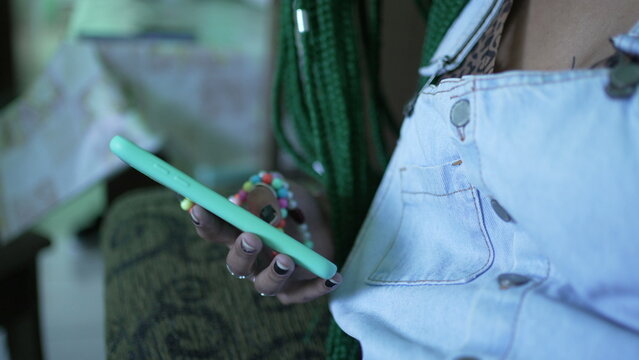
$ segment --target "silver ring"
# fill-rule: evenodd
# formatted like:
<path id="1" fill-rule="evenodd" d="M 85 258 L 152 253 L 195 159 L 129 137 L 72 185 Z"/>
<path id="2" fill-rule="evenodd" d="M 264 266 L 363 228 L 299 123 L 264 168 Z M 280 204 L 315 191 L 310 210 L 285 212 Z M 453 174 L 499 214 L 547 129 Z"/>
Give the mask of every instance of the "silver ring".
<path id="1" fill-rule="evenodd" d="M 260 296 L 265 297 L 271 297 L 275 296 L 275 294 L 271 294 L 259 293 Z"/>
<path id="2" fill-rule="evenodd" d="M 245 279 L 250 277 L 253 275 L 252 273 L 247 275 L 238 275 L 233 272 L 230 268 L 228 264 L 224 264 L 226 265 L 226 268 L 230 275 L 238 279 Z"/>

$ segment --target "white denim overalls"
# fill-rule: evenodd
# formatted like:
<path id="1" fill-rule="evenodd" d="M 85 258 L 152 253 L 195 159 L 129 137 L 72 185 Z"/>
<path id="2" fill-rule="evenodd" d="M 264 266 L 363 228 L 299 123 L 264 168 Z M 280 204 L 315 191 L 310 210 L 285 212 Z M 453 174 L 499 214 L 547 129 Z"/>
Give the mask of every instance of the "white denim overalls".
<path id="1" fill-rule="evenodd" d="M 397 148 L 343 272 L 343 282 L 330 299 L 331 311 L 341 328 L 362 343 L 364 359 L 639 359 L 639 88 L 622 97 L 611 97 L 605 88 L 610 84 L 611 69 L 542 72 L 520 71 L 449 79 L 421 90 L 412 115 L 405 120 Z M 422 70 L 430 75 L 460 62 L 499 8 L 500 0 L 472 0 L 448 32 L 435 57 L 435 64 Z M 639 56 L 639 23 L 629 33 L 613 38 L 616 49 Z"/>

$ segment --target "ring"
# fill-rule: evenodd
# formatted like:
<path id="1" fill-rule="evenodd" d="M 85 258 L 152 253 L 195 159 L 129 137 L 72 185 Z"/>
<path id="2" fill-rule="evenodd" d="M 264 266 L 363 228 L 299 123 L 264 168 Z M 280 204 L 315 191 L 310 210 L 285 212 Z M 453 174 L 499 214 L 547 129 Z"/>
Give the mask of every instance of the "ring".
<path id="1" fill-rule="evenodd" d="M 256 186 L 264 186 L 270 189 L 277 199 L 280 209 L 281 218 L 279 222 L 273 226 L 283 232 L 288 217 L 297 225 L 300 232 L 301 242 L 308 247 L 312 249 L 314 245 L 311 234 L 307 225 L 303 214 L 296 201 L 288 183 L 280 173 L 262 171 L 257 174 L 252 176 L 243 184 L 241 189 L 235 194 L 227 199 L 236 205 L 241 206 L 247 201 L 249 193 L 255 190 Z M 266 219 L 262 217 L 267 223 L 274 218 Z"/>
<path id="2" fill-rule="evenodd" d="M 271 294 L 259 293 L 260 296 L 265 297 L 271 297 L 275 296 L 275 294 Z"/>
<path id="3" fill-rule="evenodd" d="M 245 279 L 250 277 L 253 275 L 252 273 L 247 275 L 238 275 L 233 272 L 230 268 L 228 264 L 224 264 L 226 265 L 226 268 L 230 275 L 238 279 Z"/>

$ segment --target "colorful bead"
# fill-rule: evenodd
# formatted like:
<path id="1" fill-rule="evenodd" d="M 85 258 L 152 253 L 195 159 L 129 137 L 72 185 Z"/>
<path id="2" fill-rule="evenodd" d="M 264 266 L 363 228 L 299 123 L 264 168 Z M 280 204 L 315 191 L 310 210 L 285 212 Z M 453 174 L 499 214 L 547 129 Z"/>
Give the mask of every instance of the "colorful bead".
<path id="1" fill-rule="evenodd" d="M 277 194 L 278 198 L 288 198 L 289 196 L 289 191 L 285 188 L 279 188 L 281 189 L 277 190 Z"/>
<path id="2" fill-rule="evenodd" d="M 274 178 L 271 183 L 272 187 L 276 190 L 280 189 L 283 185 L 283 182 L 281 178 Z"/>
<path id="3" fill-rule="evenodd" d="M 283 209 L 288 207 L 289 201 L 286 199 L 278 199 L 278 203 L 280 207 L 281 208 Z"/>
<path id="4" fill-rule="evenodd" d="M 194 203 L 190 200 L 188 198 L 184 198 L 180 203 L 181 210 L 188 211 L 194 206 Z"/>
<path id="5" fill-rule="evenodd" d="M 255 187 L 255 185 L 250 181 L 248 181 L 244 183 L 242 189 L 247 192 L 248 192 L 252 191 Z"/>
<path id="6" fill-rule="evenodd" d="M 290 209 L 288 212 L 292 220 L 293 220 L 299 224 L 303 224 L 305 221 L 304 215 L 303 215 L 302 211 L 298 208 L 293 208 L 295 209 Z"/>
<path id="7" fill-rule="evenodd" d="M 303 237 L 304 242 L 309 241 L 312 239 L 310 232 L 306 231 L 307 232 L 303 232 L 303 234 L 302 239 Z"/>
<path id="8" fill-rule="evenodd" d="M 241 203 L 238 195 L 234 195 L 230 197 L 229 196 L 229 201 L 230 201 L 236 205 L 241 205 Z"/>
<path id="9" fill-rule="evenodd" d="M 266 184 L 271 184 L 272 180 L 273 180 L 273 176 L 269 173 L 265 173 L 265 174 L 261 176 L 262 181 Z"/>
<path id="10" fill-rule="evenodd" d="M 263 184 L 271 187 L 278 197 L 278 203 L 280 210 L 281 220 L 274 226 L 279 230 L 283 232 L 286 225 L 285 218 L 290 217 L 298 226 L 300 235 L 298 240 L 310 248 L 314 246 L 308 227 L 304 222 L 304 217 L 295 200 L 293 192 L 289 190 L 289 185 L 280 173 L 276 172 L 271 172 L 261 171 L 256 175 L 251 176 L 242 186 L 238 193 L 228 198 L 233 203 L 241 207 L 248 197 L 248 193 L 254 190 L 257 184 Z M 277 252 L 273 252 L 273 256 L 277 255 Z"/>

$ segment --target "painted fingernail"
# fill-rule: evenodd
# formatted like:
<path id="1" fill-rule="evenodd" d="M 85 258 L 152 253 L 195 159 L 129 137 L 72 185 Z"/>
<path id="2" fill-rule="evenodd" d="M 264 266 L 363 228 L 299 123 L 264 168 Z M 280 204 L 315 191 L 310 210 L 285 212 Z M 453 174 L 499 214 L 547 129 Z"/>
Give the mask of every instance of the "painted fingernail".
<path id="1" fill-rule="evenodd" d="M 241 241 L 241 246 L 243 251 L 250 254 L 255 252 L 256 248 L 253 246 L 252 246 L 243 238 Z"/>
<path id="2" fill-rule="evenodd" d="M 331 288 L 337 285 L 338 283 L 331 279 L 329 279 L 325 281 L 325 286 L 329 288 Z"/>
<path id="3" fill-rule="evenodd" d="M 274 265 L 274 269 L 277 274 L 282 275 L 286 274 L 288 272 L 289 268 L 281 263 L 277 260 L 276 260 Z"/>
<path id="4" fill-rule="evenodd" d="M 193 209 L 190 210 L 192 211 L 189 211 L 192 221 L 196 226 L 198 226 L 200 225 L 200 221 L 199 220 L 195 215 Z"/>

